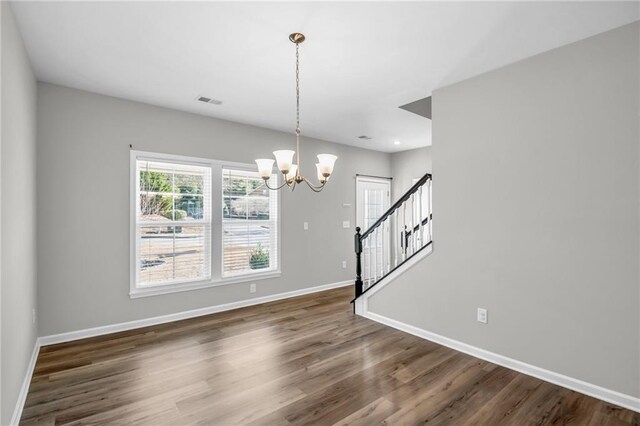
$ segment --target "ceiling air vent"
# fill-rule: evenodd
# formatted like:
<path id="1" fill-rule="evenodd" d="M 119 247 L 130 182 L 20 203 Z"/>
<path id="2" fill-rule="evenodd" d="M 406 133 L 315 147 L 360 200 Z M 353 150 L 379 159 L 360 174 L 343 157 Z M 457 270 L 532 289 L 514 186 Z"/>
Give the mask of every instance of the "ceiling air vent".
<path id="1" fill-rule="evenodd" d="M 198 101 L 215 105 L 219 105 L 222 104 L 222 101 L 203 96 L 200 96 L 195 99 Z"/>
<path id="2" fill-rule="evenodd" d="M 370 140 L 373 138 L 371 137 L 366 135 L 365 135 L 358 136 L 359 139 L 364 140 Z"/>

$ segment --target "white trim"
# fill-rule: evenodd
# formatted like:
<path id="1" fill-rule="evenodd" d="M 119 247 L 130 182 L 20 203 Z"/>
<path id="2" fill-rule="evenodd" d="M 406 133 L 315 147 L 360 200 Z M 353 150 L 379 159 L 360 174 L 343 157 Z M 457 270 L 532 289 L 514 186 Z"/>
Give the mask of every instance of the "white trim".
<path id="1" fill-rule="evenodd" d="M 143 319 L 110 325 L 40 337 L 39 342 L 41 346 L 45 346 L 60 343 L 119 332 L 186 319 L 265 303 L 337 288 L 352 285 L 354 284 L 353 280 L 349 280 L 281 293 L 224 304 Z"/>
<path id="2" fill-rule="evenodd" d="M 377 322 L 453 349 L 484 360 L 557 385 L 640 413 L 640 398 L 631 396 L 574 378 L 570 377 L 492 352 L 404 323 L 366 310 L 362 316 Z"/>
<path id="3" fill-rule="evenodd" d="M 167 162 L 177 162 L 181 164 L 190 164 L 198 166 L 208 166 L 215 165 L 237 167 L 249 170 L 253 170 L 254 164 L 222 160 L 212 159 L 175 154 L 152 152 L 148 151 L 134 150 L 132 148 L 131 152 L 135 154 L 139 158 L 150 161 L 159 160 Z"/>
<path id="4" fill-rule="evenodd" d="M 281 276 L 281 270 L 275 270 L 262 273 L 246 274 L 215 280 L 196 281 L 192 282 L 171 283 L 163 285 L 151 286 L 146 288 L 141 287 L 131 290 L 129 294 L 132 299 L 137 298 L 160 295 L 193 290 L 239 283 L 255 281 L 276 278 Z"/>
<path id="5" fill-rule="evenodd" d="M 31 358 L 21 387 L 10 424 L 12 426 L 18 426 L 24 407 L 35 367 L 41 345 L 40 342 L 40 337 L 34 342 L 34 346 Z"/>

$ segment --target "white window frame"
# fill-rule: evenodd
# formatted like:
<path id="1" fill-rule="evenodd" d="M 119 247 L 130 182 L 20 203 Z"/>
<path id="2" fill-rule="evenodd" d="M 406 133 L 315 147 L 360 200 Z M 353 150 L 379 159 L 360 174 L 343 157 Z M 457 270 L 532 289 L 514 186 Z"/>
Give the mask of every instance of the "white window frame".
<path id="1" fill-rule="evenodd" d="M 250 171 L 255 171 L 255 165 L 250 164 L 177 155 L 131 150 L 130 155 L 130 289 L 129 294 L 131 298 L 137 298 L 192 290 L 281 277 L 281 196 L 276 197 L 277 212 L 275 236 L 277 241 L 276 268 L 265 272 L 251 272 L 244 274 L 237 274 L 226 278 L 222 276 L 223 254 L 222 197 L 222 168 L 227 168 Z M 137 160 L 146 160 L 203 166 L 211 168 L 211 183 L 210 187 L 211 207 L 210 255 L 211 257 L 210 278 L 202 280 L 192 280 L 175 282 L 150 286 L 141 286 L 137 284 L 136 234 L 137 228 L 137 193 L 138 189 Z"/>

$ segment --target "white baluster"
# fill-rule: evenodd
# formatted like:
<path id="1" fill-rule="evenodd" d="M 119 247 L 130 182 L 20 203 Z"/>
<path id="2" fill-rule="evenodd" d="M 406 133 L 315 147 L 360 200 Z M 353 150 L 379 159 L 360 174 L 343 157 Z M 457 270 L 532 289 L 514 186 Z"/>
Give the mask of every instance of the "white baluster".
<path id="1" fill-rule="evenodd" d="M 381 266 L 380 257 L 380 237 L 381 239 L 380 231 L 380 227 L 379 225 L 376 229 L 376 283 L 380 276 L 379 272 Z"/>
<path id="2" fill-rule="evenodd" d="M 415 193 L 413 193 L 410 198 L 411 202 L 411 229 L 410 227 L 411 235 L 411 254 L 415 253 L 416 249 L 415 227 L 416 222 L 415 219 Z"/>
<path id="3" fill-rule="evenodd" d="M 430 177 L 427 182 L 428 184 L 427 188 L 428 192 L 428 197 L 427 201 L 428 205 L 427 208 L 428 226 L 427 230 L 428 234 L 428 242 L 432 241 L 432 186 L 432 180 Z"/>
<path id="4" fill-rule="evenodd" d="M 373 259 L 372 263 L 373 275 L 373 282 L 374 284 L 377 280 L 377 227 L 372 233 L 372 253 Z"/>
<path id="5" fill-rule="evenodd" d="M 403 247 L 402 256 L 403 263 L 407 256 L 407 251 L 408 247 L 406 235 L 407 228 L 406 221 L 407 217 L 406 216 L 407 203 L 405 200 L 403 203 L 403 216 L 402 237 L 402 243 Z"/>
<path id="6" fill-rule="evenodd" d="M 384 230 L 383 237 L 383 248 L 384 256 L 385 274 L 389 272 L 390 268 L 390 249 L 389 234 L 390 236 L 389 222 L 385 220 L 385 227 L 382 229 Z M 390 220 L 390 217 L 387 219 Z"/>
<path id="7" fill-rule="evenodd" d="M 382 238 L 381 232 L 381 228 L 382 227 L 378 226 L 377 231 L 377 253 L 376 258 L 377 264 L 376 262 L 377 268 L 376 270 L 377 274 L 377 276 L 381 276 L 378 272 L 381 271 L 382 266 L 381 257 L 381 255 L 380 257 L 382 245 L 381 244 L 381 236 Z"/>
<path id="8" fill-rule="evenodd" d="M 394 214 L 394 223 L 393 221 L 394 229 L 394 233 L 393 237 L 394 243 L 394 266 L 395 268 L 398 264 L 398 257 L 399 243 L 398 245 L 399 238 L 399 234 L 398 229 L 399 225 L 398 214 L 399 216 L 399 211 L 400 210 L 396 209 L 393 214 Z"/>
<path id="9" fill-rule="evenodd" d="M 367 289 L 370 286 L 371 282 L 371 235 L 370 233 L 367 237 L 367 255 L 368 259 L 367 264 L 367 274 L 366 285 Z"/>
<path id="10" fill-rule="evenodd" d="M 392 219 L 390 215 L 383 224 L 383 235 L 382 239 L 383 243 L 383 263 L 384 267 L 383 274 L 384 275 L 389 272 L 390 268 L 390 245 L 388 241 L 389 227 L 389 221 Z"/>
<path id="11" fill-rule="evenodd" d="M 419 228 L 418 232 L 419 240 L 419 249 L 423 247 L 424 243 L 424 234 L 423 236 L 424 231 L 423 220 L 424 220 L 423 215 L 423 189 L 424 185 L 420 187 L 418 194 L 419 194 L 419 198 L 418 211 L 419 211 L 418 218 L 419 222 L 418 223 Z"/>

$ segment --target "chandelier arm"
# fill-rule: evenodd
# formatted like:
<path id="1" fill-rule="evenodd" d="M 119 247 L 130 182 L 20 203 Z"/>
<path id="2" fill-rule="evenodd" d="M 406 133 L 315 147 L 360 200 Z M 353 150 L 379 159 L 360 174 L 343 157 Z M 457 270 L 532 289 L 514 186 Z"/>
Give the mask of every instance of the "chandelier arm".
<path id="1" fill-rule="evenodd" d="M 324 182 L 317 186 L 311 183 L 308 179 L 303 177 L 304 182 L 315 192 L 321 192 L 325 186 L 326 182 L 326 179 Z"/>
<path id="2" fill-rule="evenodd" d="M 281 185 L 277 187 L 273 187 L 269 186 L 268 182 L 269 181 L 265 180 L 265 185 L 268 189 L 273 190 L 279 190 L 284 187 L 284 186 L 288 184 L 286 181 Z"/>

